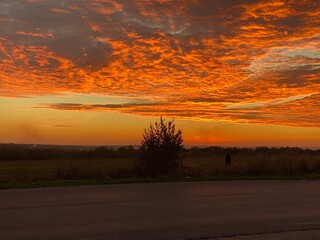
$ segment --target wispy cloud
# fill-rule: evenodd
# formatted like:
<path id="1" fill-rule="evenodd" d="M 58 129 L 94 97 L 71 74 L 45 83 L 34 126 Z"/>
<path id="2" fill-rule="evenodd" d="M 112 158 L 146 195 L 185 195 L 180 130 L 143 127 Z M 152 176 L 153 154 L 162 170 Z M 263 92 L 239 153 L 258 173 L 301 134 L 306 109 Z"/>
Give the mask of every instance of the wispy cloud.
<path id="1" fill-rule="evenodd" d="M 286 98 L 282 98 L 274 99 L 267 101 L 256 102 L 246 103 L 239 103 L 228 105 L 226 105 L 226 109 L 243 109 L 260 108 L 265 107 L 278 105 L 304 99 L 313 95 L 319 94 L 320 93 L 315 93 L 313 94 L 299 95 Z"/>
<path id="2" fill-rule="evenodd" d="M 60 110 L 87 110 L 87 111 L 91 110 L 95 111 L 104 110 L 123 109 L 127 109 L 139 107 L 152 106 L 158 106 L 163 104 L 161 103 L 153 102 L 148 102 L 146 103 L 132 103 L 112 104 L 87 104 L 67 103 L 60 103 L 46 104 L 42 104 L 41 103 L 40 108 L 48 108 Z"/>
<path id="3" fill-rule="evenodd" d="M 37 108 L 45 108 L 57 110 L 82 111 L 113 111 L 138 115 L 143 116 L 165 116 L 174 118 L 213 121 L 228 121 L 240 123 L 252 123 L 307 127 L 320 127 L 320 119 L 318 111 L 310 111 L 310 109 L 316 109 L 320 98 L 320 93 L 314 94 L 296 96 L 284 99 L 275 99 L 271 101 L 250 103 L 244 103 L 232 105 L 228 107 L 220 103 L 212 102 L 173 102 L 151 103 L 108 104 L 77 104 L 67 103 L 43 104 Z"/>
<path id="4" fill-rule="evenodd" d="M 57 124 L 52 126 L 56 127 L 60 127 L 65 128 L 73 127 L 73 125 L 63 124 Z"/>

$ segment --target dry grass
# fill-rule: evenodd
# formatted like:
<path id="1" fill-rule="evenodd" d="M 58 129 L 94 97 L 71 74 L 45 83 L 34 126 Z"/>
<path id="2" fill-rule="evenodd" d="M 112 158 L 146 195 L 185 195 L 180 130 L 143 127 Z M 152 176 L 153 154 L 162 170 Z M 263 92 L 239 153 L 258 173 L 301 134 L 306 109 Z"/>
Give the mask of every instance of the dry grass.
<path id="1" fill-rule="evenodd" d="M 132 176 L 133 165 L 134 161 L 131 159 L 93 159 L 87 160 L 85 159 L 73 160 L 67 159 L 69 160 L 48 160 L 40 161 L 42 160 L 14 161 L 0 161 L 0 182 L 23 182 L 43 180 L 79 179 L 103 178 L 126 177 Z"/>
<path id="2" fill-rule="evenodd" d="M 263 155 L 251 155 L 247 156 L 239 155 L 234 155 L 232 158 L 232 165 L 228 167 L 225 166 L 224 159 L 225 155 L 221 155 L 210 158 L 207 157 L 199 158 L 194 157 L 185 159 L 185 165 L 190 174 L 201 175 L 288 175 L 306 173 L 311 173 L 320 172 L 320 160 L 319 156 L 305 155 L 275 155 L 271 156 Z"/>
<path id="3" fill-rule="evenodd" d="M 56 160 L 36 160 L 14 161 L 0 161 L 0 183 L 6 183 L 29 182 L 43 180 L 57 180 L 80 179 L 108 179 L 136 177 L 134 170 L 134 158 L 118 158 L 116 159 L 78 159 Z M 225 154 L 211 156 L 201 157 L 196 157 L 188 156 L 184 159 L 182 171 L 176 174 L 178 176 L 194 176 L 198 177 L 209 176 L 231 176 L 235 175 L 250 176 L 260 176 L 264 175 L 283 176 L 290 176 L 299 174 L 320 173 L 320 159 L 318 155 L 295 154 L 297 155 L 276 154 L 269 156 L 262 154 L 248 155 L 238 154 L 232 155 L 232 165 L 226 168 L 224 162 Z"/>

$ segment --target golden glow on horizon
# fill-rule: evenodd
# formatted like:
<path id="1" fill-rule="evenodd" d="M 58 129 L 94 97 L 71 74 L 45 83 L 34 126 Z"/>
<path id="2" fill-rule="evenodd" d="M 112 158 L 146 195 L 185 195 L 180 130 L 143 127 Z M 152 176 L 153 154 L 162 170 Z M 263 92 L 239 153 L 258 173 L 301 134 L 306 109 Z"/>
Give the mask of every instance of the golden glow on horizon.
<path id="1" fill-rule="evenodd" d="M 12 98 L 0 98 L 0 110 L 3 116 L 0 120 L 0 125 L 5 127 L 0 128 L 0 142 L 66 144 L 95 145 L 102 145 L 106 144 L 110 145 L 139 144 L 141 140 L 143 129 L 148 126 L 150 122 L 154 122 L 158 120 L 157 118 L 140 117 L 129 114 L 114 113 L 110 112 L 84 111 L 61 111 L 49 109 L 36 108 L 37 102 L 45 101 L 49 102 L 55 100 L 53 97 L 41 97 L 39 98 L 22 98 L 18 99 Z M 213 145 L 236 146 L 286 146 L 319 147 L 320 135 L 320 128 L 308 128 L 290 127 L 255 124 L 237 124 L 230 122 L 218 122 L 186 120 L 176 120 L 177 127 L 183 129 L 183 136 L 186 145 Z M 71 98 L 80 100 L 78 96 L 72 95 Z M 97 100 L 101 101 L 101 97 L 96 97 Z M 67 95 L 59 98 L 66 99 Z"/>
<path id="2" fill-rule="evenodd" d="M 1 123 L 10 127 L 1 129 L 2 133 L 0 141 L 92 144 L 135 143 L 139 140 L 143 127 L 160 115 L 176 119 L 185 131 L 185 138 L 188 144 L 283 145 L 316 146 L 319 141 L 320 117 L 320 75 L 320 7 L 317 1 L 307 0 L 237 1 L 175 0 L 155 1 L 147 0 L 119 1 L 115 0 L 67 1 L 23 0 L 19 1 L 3 0 L 0 4 L 0 112 L 4 116 Z M 196 129 L 203 125 L 209 134 L 199 133 Z M 232 130 L 221 133 L 216 126 Z M 80 119 L 89 119 L 74 126 Z"/>

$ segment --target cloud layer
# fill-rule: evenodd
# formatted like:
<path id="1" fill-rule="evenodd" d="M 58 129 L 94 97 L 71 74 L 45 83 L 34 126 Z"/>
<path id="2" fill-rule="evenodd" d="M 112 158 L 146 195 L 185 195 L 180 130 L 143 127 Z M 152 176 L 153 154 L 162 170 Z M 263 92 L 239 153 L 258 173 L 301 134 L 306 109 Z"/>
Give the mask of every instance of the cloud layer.
<path id="1" fill-rule="evenodd" d="M 315 0 L 274 0 L 270 1 L 256 0 L 217 1 L 205 0 L 160 0 L 156 1 L 140 0 L 131 1 L 119 0 L 94 0 L 90 1 L 70 0 L 1 0 L 0 8 L 0 95 L 14 97 L 53 94 L 68 92 L 97 94 L 144 99 L 144 103 L 134 103 L 118 105 L 60 103 L 41 106 L 62 110 L 113 111 L 152 116 L 164 115 L 181 118 L 289 125 L 298 126 L 320 127 L 320 113 L 318 108 L 320 97 L 320 22 L 320 4 Z"/>

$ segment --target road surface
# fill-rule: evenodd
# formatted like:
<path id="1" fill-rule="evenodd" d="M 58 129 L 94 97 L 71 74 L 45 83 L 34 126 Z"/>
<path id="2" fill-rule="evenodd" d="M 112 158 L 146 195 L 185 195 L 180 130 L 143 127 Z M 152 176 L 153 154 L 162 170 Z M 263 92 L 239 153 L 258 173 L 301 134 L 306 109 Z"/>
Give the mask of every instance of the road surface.
<path id="1" fill-rule="evenodd" d="M 170 183 L 135 184 L 52 188 L 17 190 L 0 190 L 0 239 L 28 240 L 47 239 L 57 240 L 61 239 L 88 240 L 168 240 L 209 240 L 216 239 L 220 240 L 279 239 L 320 239 L 320 181 L 218 181 L 214 182 Z"/>

